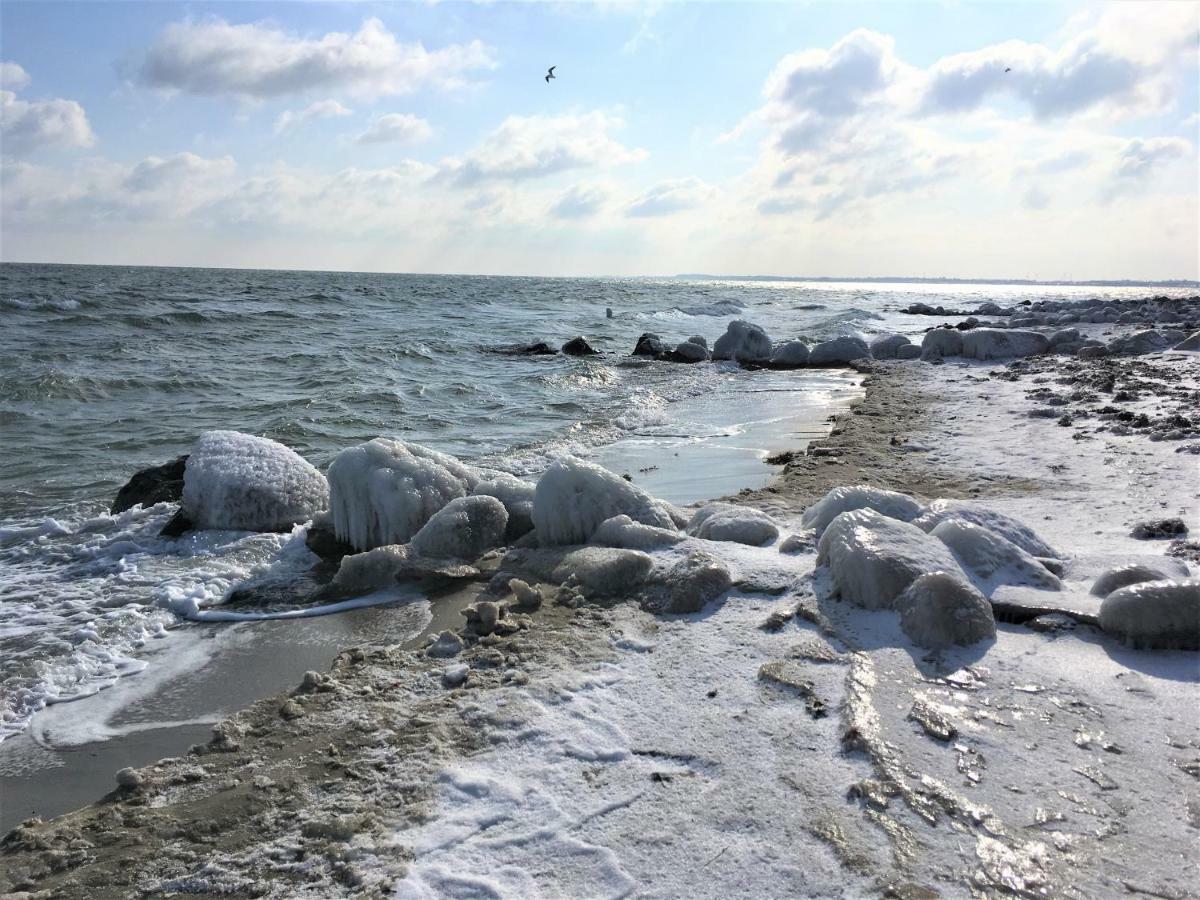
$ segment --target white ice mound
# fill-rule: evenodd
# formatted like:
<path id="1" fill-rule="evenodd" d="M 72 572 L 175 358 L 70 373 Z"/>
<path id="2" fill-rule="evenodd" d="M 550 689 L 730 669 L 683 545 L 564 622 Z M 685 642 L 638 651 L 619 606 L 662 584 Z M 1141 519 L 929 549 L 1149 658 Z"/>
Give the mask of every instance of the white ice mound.
<path id="1" fill-rule="evenodd" d="M 780 534 L 778 525 L 770 516 L 760 510 L 726 503 L 712 503 L 704 506 L 693 515 L 687 526 L 687 532 L 693 536 L 708 540 L 738 543 L 753 546 L 761 546 L 776 539 Z"/>
<path id="2" fill-rule="evenodd" d="M 994 638 L 996 633 L 994 617 L 990 603 L 979 591 L 953 574 L 939 571 L 925 574 L 915 579 L 896 601 L 902 629 L 914 643 L 928 649 L 937 650 L 956 645 L 969 645 L 987 638 Z"/>
<path id="3" fill-rule="evenodd" d="M 940 359 L 949 356 L 961 356 L 963 351 L 963 334 L 955 329 L 937 328 L 925 333 L 922 342 L 922 351 L 921 358 L 928 361 Z"/>
<path id="4" fill-rule="evenodd" d="M 844 512 L 868 508 L 894 519 L 906 522 L 911 521 L 922 513 L 923 507 L 914 498 L 901 493 L 864 485 L 838 487 L 831 490 L 819 501 L 806 509 L 800 522 L 804 528 L 815 530 L 819 536 L 836 516 Z"/>
<path id="5" fill-rule="evenodd" d="M 553 463 L 541 477 L 535 491 L 532 516 L 538 539 L 542 545 L 586 544 L 601 523 L 615 516 L 626 515 L 636 522 L 668 529 L 674 528 L 671 517 L 652 497 L 614 473 L 597 465 L 567 456 Z"/>
<path id="6" fill-rule="evenodd" d="M 290 449 L 274 441 L 234 431 L 208 431 L 199 436 L 192 449 L 185 469 L 181 508 L 196 528 L 245 530 L 269 532 L 289 530 L 294 524 L 306 521 L 328 507 L 329 488 L 325 477 L 314 467 Z"/>
<path id="7" fill-rule="evenodd" d="M 452 500 L 464 496 L 479 483 L 478 473 L 451 456 L 417 445 L 394 439 L 377 438 L 340 452 L 329 467 L 330 505 L 337 537 L 361 550 L 388 545 L 406 543 L 435 513 Z"/>
<path id="8" fill-rule="evenodd" d="M 856 359 L 869 358 L 870 351 L 865 341 L 860 338 L 851 336 L 843 336 L 831 340 L 819 343 L 812 347 L 809 354 L 808 364 L 812 366 L 821 366 L 842 363 L 848 363 Z"/>
<path id="9" fill-rule="evenodd" d="M 1100 624 L 1104 631 L 1137 648 L 1200 650 L 1200 578 L 1143 582 L 1121 588 L 1108 595 L 1100 605 Z"/>
<path id="10" fill-rule="evenodd" d="M 472 495 L 496 497 L 504 506 L 508 515 L 508 524 L 505 536 L 510 540 L 514 540 L 533 530 L 532 513 L 535 484 L 505 473 L 481 473 L 482 480 L 472 490 Z"/>
<path id="11" fill-rule="evenodd" d="M 818 544 L 817 566 L 828 566 L 834 591 L 847 601 L 869 609 L 892 608 L 897 597 L 919 576 L 936 571 L 946 572 L 966 581 L 966 576 L 949 550 L 943 543 L 911 524 L 887 517 L 869 508 L 838 514 L 825 530 Z"/>
<path id="12" fill-rule="evenodd" d="M 1115 591 L 1128 586 L 1149 581 L 1168 580 L 1168 575 L 1158 569 L 1137 563 L 1118 566 L 1106 570 L 1097 577 L 1090 591 L 1092 595 L 1104 598 Z"/>
<path id="13" fill-rule="evenodd" d="M 1044 590 L 1062 590 L 1060 580 L 1031 555 L 1006 538 L 975 523 L 951 518 L 940 523 L 929 533 L 947 545 L 965 571 L 972 575 L 978 584 L 987 592 L 1001 585 L 1027 585 Z"/>
<path id="14" fill-rule="evenodd" d="M 715 360 L 730 360 L 752 362 L 760 362 L 768 360 L 772 353 L 772 341 L 760 326 L 740 319 L 730 322 L 725 333 L 715 341 L 711 356 Z"/>
<path id="15" fill-rule="evenodd" d="M 964 333 L 962 341 L 963 345 L 962 356 L 972 359 L 983 360 L 1039 355 L 1047 352 L 1049 348 L 1049 338 L 1038 332 L 978 328 Z"/>
<path id="16" fill-rule="evenodd" d="M 979 525 L 1007 539 L 1034 557 L 1060 558 L 1060 554 L 1047 544 L 1032 530 L 1016 519 L 990 509 L 972 501 L 940 499 L 929 504 L 925 512 L 913 520 L 913 524 L 925 531 L 929 532 L 946 519 L 959 519 Z"/>
<path id="17" fill-rule="evenodd" d="M 421 556 L 470 560 L 476 559 L 486 551 L 503 543 L 509 515 L 500 500 L 491 496 L 468 496 L 454 499 L 432 516 L 413 537 L 410 543 L 414 551 Z"/>
<path id="18" fill-rule="evenodd" d="M 673 529 L 666 529 L 634 522 L 629 516 L 621 515 L 606 520 L 600 524 L 591 537 L 590 542 L 599 545 L 629 549 L 648 550 L 659 548 L 677 543 L 684 539 L 684 535 Z"/>
<path id="19" fill-rule="evenodd" d="M 870 354 L 876 359 L 895 359 L 900 348 L 911 344 L 908 337 L 898 334 L 880 335 L 872 340 L 869 346 Z"/>

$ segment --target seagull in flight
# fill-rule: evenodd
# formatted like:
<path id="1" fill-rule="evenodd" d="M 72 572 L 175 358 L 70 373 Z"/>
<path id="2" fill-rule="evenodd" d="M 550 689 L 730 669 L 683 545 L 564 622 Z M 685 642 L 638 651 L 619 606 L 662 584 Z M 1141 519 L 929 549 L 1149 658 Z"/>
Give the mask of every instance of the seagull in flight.
<path id="1" fill-rule="evenodd" d="M 1009 67 L 1005 69 L 1005 73 L 1011 72 L 1012 71 L 1011 67 Z"/>
<path id="2" fill-rule="evenodd" d="M 551 79 L 555 79 L 554 71 L 557 66 L 550 66 L 544 80 L 548 83 Z"/>

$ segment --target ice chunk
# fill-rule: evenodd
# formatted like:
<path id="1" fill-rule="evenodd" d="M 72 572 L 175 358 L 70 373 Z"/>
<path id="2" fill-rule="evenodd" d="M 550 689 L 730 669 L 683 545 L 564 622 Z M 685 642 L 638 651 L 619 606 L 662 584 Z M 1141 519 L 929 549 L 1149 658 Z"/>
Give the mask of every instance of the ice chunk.
<path id="1" fill-rule="evenodd" d="M 925 574 L 915 579 L 896 601 L 895 605 L 900 617 L 901 626 L 908 637 L 922 647 L 935 650 L 957 645 L 968 645 L 996 635 L 994 616 L 990 603 L 979 591 L 953 574 L 939 571 Z"/>
<path id="2" fill-rule="evenodd" d="M 702 551 L 692 551 L 683 559 L 674 564 L 665 574 L 662 581 L 666 589 L 666 596 L 661 608 L 662 612 L 678 614 L 696 612 L 728 590 L 733 582 L 727 567 L 715 557 Z"/>
<path id="3" fill-rule="evenodd" d="M 769 359 L 772 352 L 772 341 L 760 326 L 741 320 L 730 321 L 725 333 L 714 344 L 712 355 L 713 360 L 730 360 L 752 362 L 761 362 Z"/>
<path id="4" fill-rule="evenodd" d="M 1028 585 L 1045 590 L 1061 590 L 1060 580 L 1028 553 L 1001 535 L 977 524 L 961 519 L 952 518 L 939 523 L 930 533 L 947 545 L 964 569 L 973 576 L 984 590 L 989 592 L 998 585 Z"/>
<path id="5" fill-rule="evenodd" d="M 712 503 L 704 506 L 693 515 L 687 526 L 688 534 L 707 540 L 732 542 L 755 546 L 774 541 L 779 535 L 779 527 L 771 517 L 760 510 L 726 503 Z"/>
<path id="6" fill-rule="evenodd" d="M 890 518 L 868 508 L 838 514 L 825 530 L 818 544 L 817 565 L 828 567 L 834 590 L 844 599 L 868 609 L 892 608 L 896 599 L 917 577 L 931 572 L 940 571 L 968 580 L 946 545 L 913 525 Z"/>
<path id="7" fill-rule="evenodd" d="M 1045 353 L 1049 348 L 1049 339 L 1040 332 L 978 328 L 964 333 L 962 340 L 962 356 L 972 359 L 983 360 L 1039 355 Z"/>
<path id="8" fill-rule="evenodd" d="M 1168 580 L 1167 574 L 1155 568 L 1139 564 L 1128 564 L 1107 569 L 1094 581 L 1090 594 L 1103 598 L 1117 590 L 1131 585 L 1149 581 Z"/>
<path id="9" fill-rule="evenodd" d="M 497 498 L 504 506 L 508 515 L 508 524 L 505 537 L 510 541 L 515 540 L 533 529 L 532 510 L 535 484 L 505 473 L 481 473 L 482 480 L 474 488 L 471 493 L 476 496 L 489 496 Z"/>
<path id="10" fill-rule="evenodd" d="M 869 348 L 871 355 L 876 359 L 892 359 L 897 358 L 897 354 L 900 348 L 911 344 L 908 337 L 898 334 L 890 334 L 877 337 L 871 341 Z"/>
<path id="11" fill-rule="evenodd" d="M 591 543 L 621 548 L 647 550 L 678 543 L 685 537 L 673 529 L 666 529 L 634 522 L 629 516 L 622 515 L 605 520 L 592 535 Z"/>
<path id="12" fill-rule="evenodd" d="M 342 451 L 329 467 L 330 502 L 336 536 L 361 550 L 406 542 L 439 510 L 451 500 L 464 496 L 478 485 L 480 479 L 477 472 L 450 456 L 421 446 L 394 439 L 378 438 Z"/>
<path id="13" fill-rule="evenodd" d="M 1200 578 L 1143 582 L 1118 589 L 1105 598 L 1100 607 L 1100 624 L 1104 631 L 1135 647 L 1143 648 L 1200 650 Z"/>
<path id="14" fill-rule="evenodd" d="M 814 529 L 819 535 L 838 514 L 858 509 L 868 508 L 894 519 L 909 522 L 921 514 L 923 506 L 911 497 L 901 493 L 864 485 L 838 487 L 831 490 L 819 501 L 806 509 L 800 522 L 804 528 Z"/>
<path id="15" fill-rule="evenodd" d="M 594 464 L 567 457 L 554 462 L 541 477 L 535 491 L 532 516 L 539 542 L 544 545 L 582 544 L 588 542 L 599 525 L 607 519 L 620 515 L 627 515 L 635 522 L 670 529 L 674 527 L 670 516 L 649 495 L 612 472 Z"/>
<path id="16" fill-rule="evenodd" d="M 269 532 L 290 530 L 295 524 L 309 520 L 328 506 L 329 488 L 325 477 L 314 467 L 290 449 L 272 440 L 232 431 L 210 431 L 202 434 L 196 441 L 186 464 L 182 497 L 182 511 L 197 529 L 231 529 Z"/>
<path id="17" fill-rule="evenodd" d="M 925 512 L 913 520 L 913 524 L 925 531 L 930 532 L 945 519 L 958 518 L 979 525 L 1005 538 L 1035 557 L 1059 558 L 1060 554 L 1047 544 L 1033 531 L 1018 520 L 971 501 L 942 499 L 931 502 Z"/>
<path id="18" fill-rule="evenodd" d="M 842 336 L 829 341 L 819 343 L 812 347 L 809 354 L 808 364 L 812 366 L 822 366 L 841 363 L 847 363 L 857 359 L 869 358 L 870 352 L 866 342 L 860 338 L 851 336 Z"/>
<path id="19" fill-rule="evenodd" d="M 509 516 L 501 501 L 492 496 L 469 496 L 454 499 L 432 516 L 412 538 L 411 545 L 416 553 L 428 557 L 475 560 L 486 551 L 502 543 Z"/>

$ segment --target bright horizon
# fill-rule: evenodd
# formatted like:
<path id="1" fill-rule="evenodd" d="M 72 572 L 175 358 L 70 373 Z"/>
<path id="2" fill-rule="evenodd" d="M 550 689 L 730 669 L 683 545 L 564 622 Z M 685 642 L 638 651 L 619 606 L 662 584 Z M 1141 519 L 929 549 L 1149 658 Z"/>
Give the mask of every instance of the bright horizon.
<path id="1" fill-rule="evenodd" d="M 1197 145 L 1200 141 L 1200 5 L 1194 3 L 876 4 L 572 3 L 543 4 L 19 3 L 0 5 L 0 261 L 481 275 L 652 277 L 701 272 L 719 277 L 968 279 L 978 281 L 1196 281 L 1200 276 Z"/>

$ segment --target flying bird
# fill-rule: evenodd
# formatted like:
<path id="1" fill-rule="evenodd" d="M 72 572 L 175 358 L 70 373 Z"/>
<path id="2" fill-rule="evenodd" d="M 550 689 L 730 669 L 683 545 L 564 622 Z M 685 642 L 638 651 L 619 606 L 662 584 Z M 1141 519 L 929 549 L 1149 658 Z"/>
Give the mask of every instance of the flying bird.
<path id="1" fill-rule="evenodd" d="M 1005 69 L 1005 73 L 1011 72 L 1012 71 L 1011 67 Z"/>
<path id="2" fill-rule="evenodd" d="M 552 79 L 557 78 L 554 74 L 555 66 L 551 66 L 548 70 L 544 80 L 548 83 Z"/>

